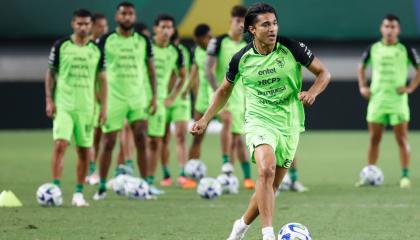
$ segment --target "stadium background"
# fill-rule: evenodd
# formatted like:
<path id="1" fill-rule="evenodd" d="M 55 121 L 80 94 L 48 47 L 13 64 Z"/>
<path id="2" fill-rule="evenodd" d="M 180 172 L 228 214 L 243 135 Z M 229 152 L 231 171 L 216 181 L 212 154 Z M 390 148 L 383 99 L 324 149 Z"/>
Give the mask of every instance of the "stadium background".
<path id="1" fill-rule="evenodd" d="M 387 13 L 394 13 L 400 16 L 402 24 L 402 40 L 420 49 L 420 0 L 386 0 L 372 0 L 368 1 L 362 0 L 345 1 L 325 0 L 279 1 L 268 0 L 277 8 L 280 24 L 280 33 L 307 43 L 331 71 L 333 81 L 314 107 L 307 109 L 307 125 L 309 129 L 366 129 L 365 114 L 367 102 L 361 98 L 357 88 L 356 68 L 363 50 L 371 43 L 379 38 L 378 27 L 382 17 Z M 114 17 L 115 6 L 118 1 L 84 0 L 61 1 L 53 0 L 34 1 L 30 0 L 16 0 L 14 1 L 1 1 L 0 7 L 0 105 L 3 113 L 0 119 L 0 129 L 17 129 L 50 128 L 51 122 L 44 114 L 43 78 L 46 67 L 48 51 L 55 39 L 68 35 L 71 31 L 69 23 L 73 9 L 84 7 L 96 12 L 102 12 L 107 16 L 111 30 L 115 28 Z M 231 1 L 219 0 L 208 1 L 200 0 L 195 1 L 189 0 L 176 1 L 166 0 L 136 0 L 139 21 L 144 22 L 151 28 L 154 18 L 160 13 L 171 13 L 176 19 L 178 27 L 187 44 L 191 44 L 190 36 L 196 24 L 206 22 L 212 26 L 214 36 L 226 32 L 229 17 L 229 10 L 233 5 L 240 4 L 249 5 L 258 1 L 240 0 Z M 420 129 L 420 104 L 411 104 L 412 117 L 411 128 Z M 415 103 L 420 102 L 420 93 L 418 91 L 410 96 L 410 102 Z M 305 88 L 312 79 L 305 71 Z"/>

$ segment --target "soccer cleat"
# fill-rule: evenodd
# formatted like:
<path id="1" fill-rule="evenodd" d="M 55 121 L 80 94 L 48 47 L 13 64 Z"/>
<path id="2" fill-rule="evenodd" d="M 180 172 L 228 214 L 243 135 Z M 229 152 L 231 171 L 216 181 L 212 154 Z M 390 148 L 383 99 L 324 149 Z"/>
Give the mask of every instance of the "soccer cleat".
<path id="1" fill-rule="evenodd" d="M 172 179 L 170 178 L 165 178 L 167 179 L 163 179 L 160 183 L 160 186 L 163 187 L 168 187 L 172 185 L 173 183 Z"/>
<path id="2" fill-rule="evenodd" d="M 250 226 L 246 226 L 241 229 L 240 228 L 240 219 L 239 219 L 234 222 L 234 223 L 232 231 L 230 235 L 227 239 L 228 240 L 243 240 L 247 231 L 249 227 Z"/>
<path id="3" fill-rule="evenodd" d="M 411 182 L 409 178 L 407 177 L 403 177 L 402 179 L 401 177 L 400 184 L 400 188 L 407 189 L 411 187 Z"/>
<path id="4" fill-rule="evenodd" d="M 90 175 L 86 177 L 86 183 L 88 183 L 90 185 L 97 185 L 99 182 L 99 177 L 97 173 L 95 172 Z"/>
<path id="5" fill-rule="evenodd" d="M 79 192 L 75 193 L 73 195 L 72 201 L 72 205 L 78 207 L 85 207 L 89 206 L 89 205 L 84 198 L 83 194 Z"/>
<path id="6" fill-rule="evenodd" d="M 177 179 L 177 185 L 181 186 L 185 185 L 183 184 L 189 179 L 187 177 L 183 176 L 179 176 Z"/>
<path id="7" fill-rule="evenodd" d="M 265 236 L 264 235 L 263 240 L 276 240 L 275 236 L 273 235 L 269 236 Z"/>
<path id="8" fill-rule="evenodd" d="M 154 185 L 150 185 L 149 192 L 150 194 L 154 196 L 161 195 L 165 193 L 163 190 L 161 190 L 155 186 Z"/>
<path id="9" fill-rule="evenodd" d="M 291 191 L 299 192 L 300 193 L 308 191 L 308 190 L 301 182 L 297 181 L 293 183 L 292 184 L 290 188 Z"/>
<path id="10" fill-rule="evenodd" d="M 229 174 L 233 173 L 234 172 L 234 168 L 232 164 L 229 162 L 223 164 L 221 169 L 222 173 Z"/>
<path id="11" fill-rule="evenodd" d="M 105 199 L 107 194 L 106 191 L 107 190 L 99 190 L 98 193 L 97 191 L 93 197 L 93 200 L 97 201 L 99 200 L 103 200 Z"/>
<path id="12" fill-rule="evenodd" d="M 252 179 L 248 178 L 249 179 L 244 179 L 243 184 L 244 184 L 244 188 L 250 190 L 256 189 L 255 188 L 255 183 Z"/>
<path id="13" fill-rule="evenodd" d="M 183 189 L 195 189 L 197 187 L 197 183 L 194 180 L 190 179 L 186 179 L 186 181 L 184 181 L 182 185 L 181 185 Z"/>

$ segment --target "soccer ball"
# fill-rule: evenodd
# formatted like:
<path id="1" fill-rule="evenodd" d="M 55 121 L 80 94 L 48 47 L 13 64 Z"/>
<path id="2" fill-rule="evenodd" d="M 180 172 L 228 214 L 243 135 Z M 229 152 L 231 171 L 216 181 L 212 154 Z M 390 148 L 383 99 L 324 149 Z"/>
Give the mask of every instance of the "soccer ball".
<path id="1" fill-rule="evenodd" d="M 286 175 L 285 175 L 281 184 L 278 189 L 278 191 L 287 191 L 291 189 L 292 181 L 290 176 L 287 172 Z"/>
<path id="2" fill-rule="evenodd" d="M 62 205 L 63 202 L 62 193 L 59 187 L 51 183 L 45 183 L 38 188 L 36 195 L 37 201 L 40 205 L 45 206 L 58 206 Z"/>
<path id="3" fill-rule="evenodd" d="M 222 194 L 222 187 L 221 185 L 216 179 L 212 178 L 202 178 L 199 183 L 198 187 L 197 188 L 197 192 L 202 198 L 207 199 L 214 199 L 218 197 Z"/>
<path id="4" fill-rule="evenodd" d="M 223 193 L 232 194 L 237 194 L 239 191 L 239 181 L 237 177 L 233 175 L 229 174 L 230 175 L 224 174 L 222 174 L 217 177 L 217 181 L 221 184 Z"/>
<path id="5" fill-rule="evenodd" d="M 151 197 L 149 191 L 149 186 L 146 181 L 143 180 L 139 178 L 130 177 L 132 178 L 128 178 L 124 185 L 125 193 L 129 198 L 143 200 L 150 199 Z"/>
<path id="6" fill-rule="evenodd" d="M 367 185 L 378 186 L 382 184 L 384 180 L 384 176 L 382 171 L 381 170 L 381 169 L 374 165 L 369 165 L 365 167 L 364 167 L 360 173 L 360 182 Z"/>
<path id="7" fill-rule="evenodd" d="M 199 180 L 207 175 L 206 174 L 207 169 L 205 164 L 200 160 L 194 159 L 192 159 L 188 161 L 185 166 L 185 175 L 193 179 L 198 180 Z"/>
<path id="8" fill-rule="evenodd" d="M 124 196 L 126 195 L 125 189 L 125 185 L 127 181 L 131 178 L 129 175 L 118 175 L 118 176 L 110 180 L 112 181 L 111 183 L 113 184 L 110 184 L 113 191 L 119 195 Z"/>
<path id="9" fill-rule="evenodd" d="M 298 223 L 288 223 L 281 228 L 278 234 L 278 240 L 312 240 L 311 235 L 307 227 L 302 224 Z"/>

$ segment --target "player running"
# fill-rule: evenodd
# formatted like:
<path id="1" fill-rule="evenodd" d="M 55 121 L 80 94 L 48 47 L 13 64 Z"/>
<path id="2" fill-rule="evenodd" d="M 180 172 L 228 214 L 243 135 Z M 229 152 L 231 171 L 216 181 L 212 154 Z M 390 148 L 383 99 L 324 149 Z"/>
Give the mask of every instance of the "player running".
<path id="1" fill-rule="evenodd" d="M 175 131 L 176 149 L 177 157 L 180 169 L 177 181 L 177 184 L 185 189 L 191 189 L 196 187 L 196 182 L 186 177 L 184 170 L 185 163 L 187 159 L 186 138 L 188 122 L 191 118 L 191 101 L 189 88 L 191 64 L 191 53 L 190 49 L 181 43 L 181 39 L 176 28 L 175 31 L 171 38 L 171 43 L 177 47 L 182 53 L 188 81 L 185 81 L 184 86 L 173 104 L 166 109 L 167 112 L 166 117 L 166 124 L 165 135 L 163 139 L 162 156 L 161 161 L 163 173 L 163 179 L 160 184 L 162 187 L 171 186 L 172 184 L 172 180 L 169 169 L 170 147 L 171 132 L 170 127 L 172 121 L 175 126 Z M 177 74 L 173 74 L 173 78 L 171 79 L 170 86 L 176 83 L 178 79 Z"/>
<path id="2" fill-rule="evenodd" d="M 122 2 L 117 6 L 116 19 L 118 26 L 116 30 L 100 38 L 99 42 L 99 46 L 103 49 L 107 66 L 107 73 L 109 85 L 108 110 L 108 118 L 106 122 L 102 127 L 103 134 L 103 149 L 100 155 L 100 182 L 98 191 L 94 196 L 94 200 L 100 200 L 106 198 L 106 180 L 111 161 L 113 151 L 116 141 L 118 133 L 124 126 L 125 120 L 129 122 L 134 137 L 137 154 L 137 162 L 139 166 L 140 176 L 146 178 L 148 169 L 147 158 L 145 151 L 147 147 L 147 118 L 148 112 L 154 113 L 156 110 L 156 83 L 154 63 L 151 44 L 148 38 L 135 32 L 133 28 L 136 18 L 136 13 L 134 5 L 128 2 Z M 145 80 L 149 79 L 152 93 L 152 97 L 150 101 L 146 102 Z"/>
<path id="3" fill-rule="evenodd" d="M 253 36 L 253 41 L 234 55 L 230 63 L 225 79 L 216 92 L 211 105 L 202 118 L 193 125 L 191 132 L 195 134 L 202 134 L 211 118 L 228 102 L 235 85 L 242 81 L 245 89 L 246 97 L 245 128 L 247 145 L 252 156 L 252 160 L 256 162 L 258 169 L 258 179 L 255 192 L 244 215 L 239 220 L 235 221 L 229 240 L 243 239 L 250 224 L 260 215 L 261 217 L 263 240 L 274 240 L 275 238 L 272 222 L 274 210 L 274 194 L 291 164 L 295 154 L 299 139 L 300 132 L 304 131 L 304 105 L 310 106 L 314 103 L 316 98 L 326 87 L 331 79 L 328 71 L 305 44 L 283 37 L 278 37 L 277 15 L 274 8 L 267 4 L 259 3 L 249 8 L 245 17 L 245 29 Z M 308 91 L 301 91 L 302 81 L 301 67 L 304 66 L 316 76 L 315 82 Z"/>
<path id="4" fill-rule="evenodd" d="M 222 122 L 223 126 L 221 133 L 221 143 L 223 164 L 222 168 L 222 172 L 227 173 L 233 172 L 232 157 L 238 155 L 244 175 L 244 186 L 248 189 L 254 189 L 255 184 L 251 178 L 251 171 L 250 164 L 246 155 L 246 148 L 241 136 L 244 132 L 244 112 L 245 108 L 244 91 L 240 82 L 238 88 L 235 88 L 229 101 L 226 108 L 220 114 L 220 118 Z M 244 19 L 247 9 L 242 6 L 234 6 L 231 11 L 230 29 L 228 33 L 215 38 L 210 41 L 207 49 L 206 74 L 211 86 L 214 91 L 222 84 L 225 74 L 228 68 L 228 63 L 234 54 L 247 44 L 243 38 Z"/>
<path id="5" fill-rule="evenodd" d="M 156 18 L 154 25 L 154 32 L 155 34 L 152 45 L 154 54 L 154 60 L 156 68 L 157 84 L 157 113 L 149 118 L 148 132 L 149 138 L 149 149 L 150 163 L 149 174 L 146 180 L 151 187 L 152 194 L 160 194 L 164 192 L 160 190 L 154 185 L 155 176 L 154 178 L 159 159 L 162 157 L 162 150 L 163 140 L 166 130 L 166 125 L 168 114 L 167 109 L 170 109 L 174 104 L 184 85 L 186 74 L 182 52 L 177 47 L 170 43 L 170 39 L 174 32 L 175 21 L 173 17 L 165 14 L 161 14 Z M 179 75 L 179 79 L 172 88 L 170 85 L 171 76 L 177 72 Z"/>
<path id="6" fill-rule="evenodd" d="M 410 147 L 408 141 L 408 124 L 410 120 L 410 111 L 408 101 L 408 94 L 411 94 L 418 86 L 420 82 L 420 60 L 416 50 L 399 41 L 398 37 L 400 33 L 400 21 L 398 17 L 394 15 L 387 15 L 383 20 L 380 29 L 382 36 L 381 40 L 373 44 L 364 52 L 362 62 L 359 67 L 358 71 L 359 89 L 362 96 L 369 100 L 367 112 L 367 119 L 370 136 L 370 141 L 368 153 L 368 165 L 376 165 L 379 153 L 379 147 L 383 131 L 387 125 L 392 125 L 396 140 L 399 146 L 400 158 L 402 170 L 402 176 L 400 183 L 400 188 L 409 188 L 411 184 L 409 178 Z M 411 63 L 416 70 L 416 75 L 414 80 L 407 86 L 407 82 L 408 68 Z M 370 86 L 368 86 L 365 71 L 369 64 L 372 68 L 372 78 Z M 364 182 L 358 182 L 355 186 L 361 186 Z"/>
<path id="7" fill-rule="evenodd" d="M 101 110 L 98 118 L 101 123 L 106 120 L 107 94 L 107 88 L 104 70 L 104 56 L 100 49 L 90 38 L 90 34 L 92 26 L 92 16 L 90 12 L 83 9 L 79 9 L 74 12 L 71 24 L 73 31 L 73 35 L 57 41 L 52 48 L 48 62 L 49 66 L 45 80 L 46 106 L 46 113 L 48 117 L 53 118 L 53 134 L 54 144 L 52 160 L 52 175 L 54 184 L 60 187 L 60 181 L 63 171 L 64 164 L 63 160 L 66 149 L 73 135 L 78 156 L 77 167 L 77 179 L 76 192 L 73 194 L 72 205 L 79 207 L 87 206 L 89 205 L 84 198 L 83 193 L 83 186 L 88 168 L 89 158 L 90 153 L 93 142 L 93 136 L 94 122 L 99 120 L 94 115 L 96 83 L 98 80 L 99 90 L 98 96 L 101 104 Z"/>

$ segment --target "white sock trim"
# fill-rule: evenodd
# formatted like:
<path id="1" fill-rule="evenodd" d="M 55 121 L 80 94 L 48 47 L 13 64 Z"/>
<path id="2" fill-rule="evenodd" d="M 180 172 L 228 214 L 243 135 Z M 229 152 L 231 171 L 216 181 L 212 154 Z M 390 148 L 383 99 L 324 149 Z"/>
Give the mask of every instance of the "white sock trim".
<path id="1" fill-rule="evenodd" d="M 263 236 L 275 236 L 273 227 L 272 226 L 268 227 L 262 228 L 262 232 Z"/>

